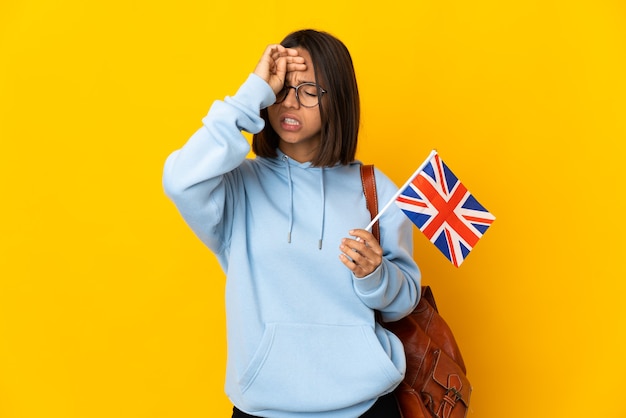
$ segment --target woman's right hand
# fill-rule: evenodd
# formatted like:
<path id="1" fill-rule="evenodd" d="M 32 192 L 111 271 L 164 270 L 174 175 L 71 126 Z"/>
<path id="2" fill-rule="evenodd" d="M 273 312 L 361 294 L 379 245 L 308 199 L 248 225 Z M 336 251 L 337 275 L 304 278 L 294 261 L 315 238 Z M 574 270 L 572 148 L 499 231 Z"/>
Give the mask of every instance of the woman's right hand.
<path id="1" fill-rule="evenodd" d="M 305 71 L 307 67 L 305 63 L 304 57 L 300 56 L 298 50 L 293 48 L 286 48 L 279 44 L 274 44 L 268 46 L 263 54 L 254 71 L 255 74 L 265 80 L 270 86 L 276 95 L 283 88 L 285 81 L 286 72 L 299 71 Z"/>

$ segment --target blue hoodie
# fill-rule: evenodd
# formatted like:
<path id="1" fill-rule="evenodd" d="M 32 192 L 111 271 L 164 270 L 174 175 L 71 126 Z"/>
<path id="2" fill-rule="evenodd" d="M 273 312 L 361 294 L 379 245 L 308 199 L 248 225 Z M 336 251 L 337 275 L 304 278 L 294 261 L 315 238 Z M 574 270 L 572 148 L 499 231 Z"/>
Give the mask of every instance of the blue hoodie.
<path id="1" fill-rule="evenodd" d="M 265 127 L 259 111 L 275 102 L 275 97 L 270 85 L 252 73 L 235 95 L 214 103 L 200 128 L 181 149 L 172 153 L 166 161 L 163 180 L 165 190 L 195 233 L 216 255 L 227 277 L 226 292 L 228 359 L 225 389 L 233 404 L 248 414 L 272 418 L 292 417 L 355 418 L 371 407 L 378 396 L 392 391 L 403 379 L 405 368 L 404 350 L 399 339 L 376 322 L 374 311 L 379 310 L 387 321 L 397 320 L 412 311 L 420 297 L 420 273 L 412 257 L 412 223 L 394 204 L 379 220 L 384 258 L 379 268 L 365 278 L 357 278 L 339 260 L 339 244 L 351 228 L 364 228 L 370 221 L 360 179 L 360 162 L 321 168 L 292 160 L 279 150 L 276 158 L 246 158 L 251 148 L 242 132 L 257 133 Z M 397 188 L 382 172 L 376 170 L 379 202 L 389 201 Z"/>

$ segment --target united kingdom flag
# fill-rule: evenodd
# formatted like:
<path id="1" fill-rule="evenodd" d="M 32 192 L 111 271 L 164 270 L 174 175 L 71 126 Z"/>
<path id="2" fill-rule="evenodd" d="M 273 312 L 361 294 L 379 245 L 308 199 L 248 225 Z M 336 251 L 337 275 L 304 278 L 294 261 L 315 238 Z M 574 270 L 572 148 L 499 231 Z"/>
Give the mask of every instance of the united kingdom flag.
<path id="1" fill-rule="evenodd" d="M 396 199 L 396 204 L 441 252 L 454 264 L 458 268 L 496 218 L 482 206 L 443 162 L 437 153 L 433 152 L 400 193 Z"/>

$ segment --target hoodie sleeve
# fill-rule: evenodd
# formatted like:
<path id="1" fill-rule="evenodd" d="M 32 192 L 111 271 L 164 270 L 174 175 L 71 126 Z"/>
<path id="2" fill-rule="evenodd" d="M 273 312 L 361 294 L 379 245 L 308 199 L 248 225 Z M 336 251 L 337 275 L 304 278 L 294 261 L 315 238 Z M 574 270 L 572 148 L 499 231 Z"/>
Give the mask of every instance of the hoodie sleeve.
<path id="1" fill-rule="evenodd" d="M 389 322 L 398 320 L 412 312 L 419 301 L 421 290 L 421 273 L 413 258 L 413 224 L 396 205 L 391 205 L 379 220 L 380 226 L 381 244 L 383 251 L 383 260 L 379 268 L 364 278 L 353 277 L 354 288 L 360 299 L 370 308 L 380 311 L 384 321 Z M 377 192 L 379 196 L 379 201 L 386 203 L 393 197 L 397 188 L 382 172 L 376 170 Z"/>
<path id="2" fill-rule="evenodd" d="M 236 189 L 242 186 L 235 171 L 245 159 L 250 150 L 249 144 L 242 132 L 257 133 L 263 129 L 264 121 L 260 116 L 260 110 L 272 104 L 276 98 L 268 83 L 252 73 L 233 97 L 226 97 L 224 101 L 215 101 L 203 121 L 203 125 L 188 141 L 182 148 L 173 152 L 166 160 L 163 175 L 163 185 L 165 192 L 173 201 L 185 220 L 200 239 L 211 249 L 218 254 L 223 252 L 225 244 L 229 241 L 229 233 L 232 222 L 232 209 L 237 197 Z"/>

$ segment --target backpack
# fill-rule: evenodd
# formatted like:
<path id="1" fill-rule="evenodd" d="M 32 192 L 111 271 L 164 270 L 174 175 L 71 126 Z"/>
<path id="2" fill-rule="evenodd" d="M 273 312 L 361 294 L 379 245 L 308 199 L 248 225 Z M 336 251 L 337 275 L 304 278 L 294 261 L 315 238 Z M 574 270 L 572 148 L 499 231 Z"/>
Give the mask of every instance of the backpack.
<path id="1" fill-rule="evenodd" d="M 451 329 L 439 314 L 431 288 L 427 286 L 422 286 L 421 298 L 416 308 L 407 316 L 397 321 L 389 322 L 378 321 L 381 325 L 395 334 L 403 342 L 406 359 L 406 372 L 403 380 L 394 392 L 401 414 L 403 418 L 463 418 L 467 415 L 472 387 L 466 376 L 466 368 L 459 349 Z M 361 165 L 361 176 L 368 209 L 373 220 L 378 211 L 374 167 L 370 165 Z M 379 225 L 377 221 L 372 230 L 373 235 L 380 241 Z"/>

